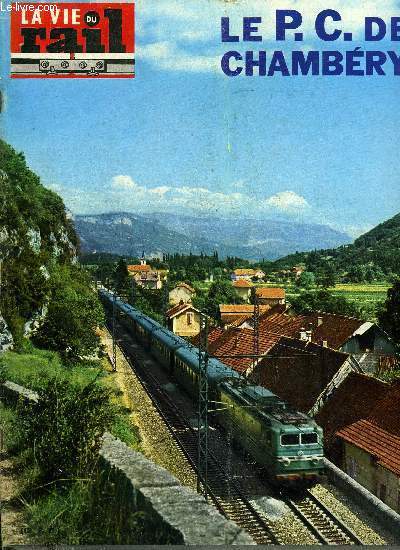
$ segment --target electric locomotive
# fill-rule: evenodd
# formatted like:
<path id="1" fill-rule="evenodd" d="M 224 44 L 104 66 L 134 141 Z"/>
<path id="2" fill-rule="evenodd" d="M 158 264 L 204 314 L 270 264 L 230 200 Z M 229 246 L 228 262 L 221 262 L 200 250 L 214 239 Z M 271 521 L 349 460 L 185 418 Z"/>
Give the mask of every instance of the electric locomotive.
<path id="1" fill-rule="evenodd" d="M 215 358 L 209 358 L 207 374 L 210 400 L 218 403 L 214 416 L 215 421 L 232 434 L 233 440 L 265 469 L 270 480 L 280 486 L 302 486 L 311 485 L 319 480 L 324 471 L 323 442 L 323 433 L 321 428 L 307 415 L 293 409 L 276 395 L 263 387 L 247 384 L 238 373 Z M 199 364 L 199 349 L 167 329 L 135 308 L 117 298 L 114 304 L 121 322 L 136 335 L 143 345 L 174 377 L 180 386 L 196 400 L 198 394 Z M 107 308 L 112 308 L 113 297 L 108 291 L 99 290 L 100 297 Z"/>

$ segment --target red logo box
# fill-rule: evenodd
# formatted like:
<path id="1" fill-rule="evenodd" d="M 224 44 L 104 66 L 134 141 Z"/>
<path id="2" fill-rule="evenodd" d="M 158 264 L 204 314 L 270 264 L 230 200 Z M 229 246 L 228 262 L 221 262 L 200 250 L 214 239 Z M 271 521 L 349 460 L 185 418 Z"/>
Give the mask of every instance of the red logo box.
<path id="1" fill-rule="evenodd" d="M 11 20 L 11 78 L 133 78 L 135 73 L 134 44 L 134 3 L 52 3 L 12 3 Z"/>

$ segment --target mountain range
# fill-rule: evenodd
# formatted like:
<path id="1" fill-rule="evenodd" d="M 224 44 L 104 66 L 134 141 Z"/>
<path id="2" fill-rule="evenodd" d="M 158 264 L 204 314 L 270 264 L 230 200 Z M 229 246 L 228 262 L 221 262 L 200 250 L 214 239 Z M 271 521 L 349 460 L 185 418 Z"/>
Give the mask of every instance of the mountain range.
<path id="1" fill-rule="evenodd" d="M 84 253 L 105 252 L 130 256 L 139 256 L 144 251 L 148 257 L 160 256 L 164 253 L 189 253 L 198 254 L 202 253 L 210 254 L 217 250 L 220 257 L 233 256 L 251 260 L 268 259 L 273 260 L 291 253 L 324 248 L 332 248 L 351 242 L 350 236 L 323 225 L 298 223 L 288 221 L 248 219 L 229 219 L 210 217 L 199 217 L 161 213 L 141 215 L 124 212 L 93 215 L 76 215 L 74 219 L 75 227 L 81 242 L 81 248 Z"/>

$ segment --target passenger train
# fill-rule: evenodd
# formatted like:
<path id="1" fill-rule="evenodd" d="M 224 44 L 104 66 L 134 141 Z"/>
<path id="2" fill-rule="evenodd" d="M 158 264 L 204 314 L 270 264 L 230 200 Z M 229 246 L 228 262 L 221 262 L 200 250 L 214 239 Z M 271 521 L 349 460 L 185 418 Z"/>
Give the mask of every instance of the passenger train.
<path id="1" fill-rule="evenodd" d="M 309 417 L 303 413 L 296 411 L 270 391 L 260 386 L 250 385 L 235 371 L 215 358 L 210 358 L 208 364 L 208 384 L 209 400 L 216 403 L 213 419 L 226 430 L 231 430 L 233 441 L 256 460 L 266 471 L 270 481 L 279 486 L 300 487 L 310 486 L 319 481 L 324 472 L 323 439 L 322 429 Z M 118 319 L 128 327 L 142 344 L 174 378 L 178 384 L 196 399 L 198 395 L 199 349 L 117 297 L 115 303 Z M 113 307 L 113 294 L 105 290 L 99 290 L 100 297 L 105 307 L 109 309 Z"/>

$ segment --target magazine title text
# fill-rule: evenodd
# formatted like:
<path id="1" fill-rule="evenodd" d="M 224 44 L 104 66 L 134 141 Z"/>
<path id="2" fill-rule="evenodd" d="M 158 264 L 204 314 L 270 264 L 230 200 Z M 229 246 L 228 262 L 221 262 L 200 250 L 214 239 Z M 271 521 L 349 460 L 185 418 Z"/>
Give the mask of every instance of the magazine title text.
<path id="1" fill-rule="evenodd" d="M 306 50 L 300 46 L 304 39 L 302 14 L 296 10 L 277 10 L 274 30 L 276 42 L 295 41 L 299 46 L 288 53 L 281 50 L 272 51 L 249 49 L 242 52 L 232 48 L 222 55 L 221 68 L 224 74 L 230 77 L 242 75 L 249 76 L 299 76 L 303 75 L 324 76 L 380 76 L 391 75 L 400 76 L 400 54 L 391 49 L 380 50 L 376 47 L 369 49 L 358 46 L 348 49 L 341 48 L 338 44 L 354 42 L 355 38 L 351 32 L 346 32 L 339 11 L 327 8 L 316 15 L 314 27 L 316 38 L 336 46 L 325 50 Z M 221 17 L 221 42 L 232 43 L 244 42 L 249 43 L 261 42 L 265 39 L 261 30 L 263 22 L 262 17 L 243 17 L 240 21 L 240 32 L 237 32 L 237 21 L 233 21 L 228 17 Z M 362 35 L 358 38 L 363 42 L 374 44 L 381 41 L 400 42 L 400 17 L 391 17 L 388 22 L 379 17 L 364 17 Z"/>

